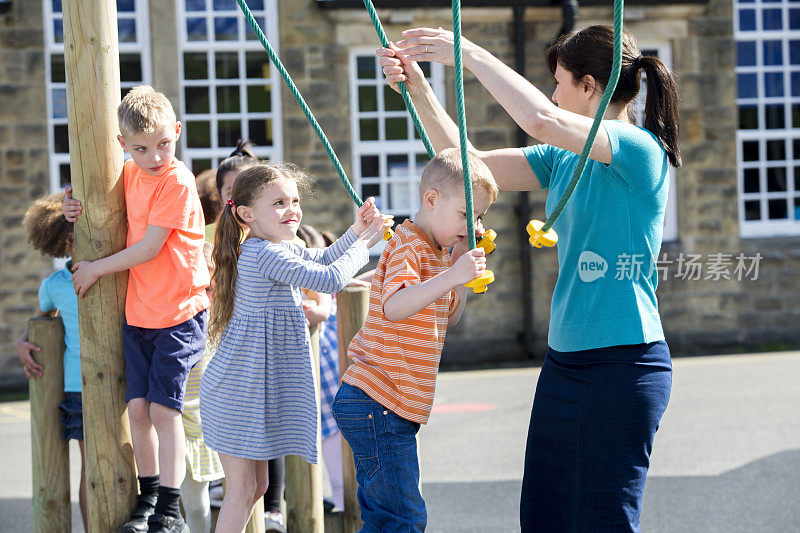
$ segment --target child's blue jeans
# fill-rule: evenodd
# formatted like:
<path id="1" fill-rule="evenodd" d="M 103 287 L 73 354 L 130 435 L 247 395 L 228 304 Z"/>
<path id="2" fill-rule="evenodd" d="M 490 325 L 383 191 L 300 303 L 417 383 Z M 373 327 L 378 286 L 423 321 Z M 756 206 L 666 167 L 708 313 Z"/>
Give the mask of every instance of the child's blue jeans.
<path id="1" fill-rule="evenodd" d="M 358 486 L 357 496 L 361 511 L 361 517 L 365 524 L 361 531 L 367 533 L 421 532 L 425 530 L 427 519 L 425 504 L 419 489 L 420 473 L 416 437 L 420 424 L 404 419 L 371 398 L 359 388 L 343 383 L 337 394 L 332 406 L 333 415 L 343 436 L 353 450 Z"/>

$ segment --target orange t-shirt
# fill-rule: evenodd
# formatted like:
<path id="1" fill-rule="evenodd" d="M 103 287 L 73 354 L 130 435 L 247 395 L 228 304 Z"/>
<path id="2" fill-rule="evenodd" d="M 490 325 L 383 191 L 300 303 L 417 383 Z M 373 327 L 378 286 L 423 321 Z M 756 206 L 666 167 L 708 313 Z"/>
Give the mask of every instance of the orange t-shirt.
<path id="1" fill-rule="evenodd" d="M 420 227 L 407 220 L 399 227 L 382 254 L 371 284 L 369 309 L 366 321 L 349 346 L 348 355 L 353 361 L 341 381 L 360 388 L 373 399 L 402 417 L 418 423 L 427 423 L 433 403 L 439 362 L 449 318 L 459 306 L 459 298 L 452 290 L 416 314 L 402 321 L 392 322 L 385 317 L 383 307 L 387 300 L 400 289 L 427 281 L 451 266 L 449 251 L 436 247 Z"/>
<path id="2" fill-rule="evenodd" d="M 140 170 L 132 160 L 128 160 L 123 168 L 128 227 L 126 247 L 142 240 L 149 225 L 172 229 L 159 254 L 153 259 L 130 269 L 126 303 L 126 320 L 129 325 L 152 329 L 171 327 L 186 321 L 210 305 L 205 291 L 210 281 L 208 269 L 203 254 L 204 232 L 204 218 L 193 175 L 181 161 L 174 160 L 160 176 L 151 176 Z"/>

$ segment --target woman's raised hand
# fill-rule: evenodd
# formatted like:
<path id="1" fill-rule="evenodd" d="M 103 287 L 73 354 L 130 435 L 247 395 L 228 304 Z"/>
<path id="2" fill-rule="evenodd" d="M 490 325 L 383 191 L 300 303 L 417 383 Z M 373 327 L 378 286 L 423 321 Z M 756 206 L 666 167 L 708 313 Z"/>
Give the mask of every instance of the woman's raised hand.
<path id="1" fill-rule="evenodd" d="M 431 61 L 454 66 L 454 37 L 451 31 L 440 28 L 414 28 L 402 32 L 403 40 L 396 43 L 406 57 L 415 61 Z M 466 52 L 473 44 L 462 36 L 462 51 Z"/>
<path id="2" fill-rule="evenodd" d="M 422 91 L 427 83 L 423 72 L 416 62 L 405 55 L 405 51 L 397 47 L 394 43 L 390 43 L 390 48 L 378 48 L 376 51 L 379 63 L 383 68 L 383 72 L 386 80 L 392 89 L 399 93 L 400 91 L 398 84 L 400 82 L 405 82 L 407 88 L 413 95 Z"/>

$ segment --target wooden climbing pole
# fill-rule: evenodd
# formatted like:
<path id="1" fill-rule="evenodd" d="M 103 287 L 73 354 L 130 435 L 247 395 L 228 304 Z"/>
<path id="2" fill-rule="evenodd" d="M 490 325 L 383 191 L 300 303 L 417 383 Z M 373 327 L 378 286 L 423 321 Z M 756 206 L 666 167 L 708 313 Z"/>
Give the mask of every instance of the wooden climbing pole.
<path id="1" fill-rule="evenodd" d="M 112 254 L 124 248 L 126 243 L 126 229 L 124 194 L 122 178 L 123 152 L 116 139 L 118 132 L 116 110 L 121 98 L 119 64 L 116 2 L 112 0 L 63 0 L 64 40 L 71 177 L 75 198 L 83 203 L 83 212 L 75 226 L 75 261 L 95 260 Z M 117 531 L 133 507 L 136 491 L 134 463 L 124 395 L 125 389 L 122 326 L 127 282 L 127 272 L 100 278 L 79 301 L 80 339 L 89 533 Z"/>

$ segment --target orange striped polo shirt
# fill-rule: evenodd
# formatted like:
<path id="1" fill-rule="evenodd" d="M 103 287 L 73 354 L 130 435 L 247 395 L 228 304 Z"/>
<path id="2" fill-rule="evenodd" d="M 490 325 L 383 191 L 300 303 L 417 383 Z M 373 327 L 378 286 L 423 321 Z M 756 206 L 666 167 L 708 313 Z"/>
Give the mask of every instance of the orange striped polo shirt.
<path id="1" fill-rule="evenodd" d="M 382 254 L 371 284 L 369 309 L 366 321 L 349 346 L 348 355 L 353 361 L 341 380 L 363 390 L 373 399 L 402 417 L 418 423 L 427 423 L 433 403 L 439 363 L 449 318 L 458 307 L 460 298 L 452 291 L 440 298 L 416 314 L 402 321 L 393 322 L 384 317 L 383 304 L 400 289 L 424 282 L 449 268 L 451 263 L 449 252 L 434 245 L 420 227 L 407 220 L 397 230 Z"/>

